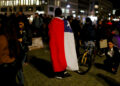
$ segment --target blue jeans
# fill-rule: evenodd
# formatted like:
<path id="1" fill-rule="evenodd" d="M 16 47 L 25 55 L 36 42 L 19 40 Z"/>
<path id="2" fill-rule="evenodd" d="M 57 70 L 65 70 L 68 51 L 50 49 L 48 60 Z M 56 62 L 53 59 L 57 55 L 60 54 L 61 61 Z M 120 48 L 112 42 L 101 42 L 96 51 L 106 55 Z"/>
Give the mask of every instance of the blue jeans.
<path id="1" fill-rule="evenodd" d="M 20 86 L 24 86 L 24 77 L 22 67 L 18 72 L 17 76 L 19 83 Z"/>
<path id="2" fill-rule="evenodd" d="M 20 86 L 24 86 L 24 78 L 23 69 L 21 69 L 23 68 L 19 69 L 17 76 L 19 83 Z M 24 64 L 27 54 L 28 53 L 24 53 L 24 55 L 21 55 L 24 57 L 22 61 L 22 66 Z"/>

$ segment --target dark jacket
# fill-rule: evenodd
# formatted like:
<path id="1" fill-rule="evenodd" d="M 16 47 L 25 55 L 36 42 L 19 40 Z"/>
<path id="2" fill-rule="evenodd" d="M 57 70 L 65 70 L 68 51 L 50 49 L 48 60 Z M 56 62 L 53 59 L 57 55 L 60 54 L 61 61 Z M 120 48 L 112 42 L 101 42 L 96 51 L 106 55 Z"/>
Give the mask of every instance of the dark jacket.
<path id="1" fill-rule="evenodd" d="M 85 24 L 83 27 L 83 28 L 81 32 L 81 36 L 83 41 L 91 41 L 96 39 L 95 36 L 96 38 L 96 33 L 94 27 L 90 24 Z"/>
<path id="2" fill-rule="evenodd" d="M 78 31 L 80 34 L 81 29 L 79 20 L 75 19 L 74 19 L 71 24 L 71 27 L 74 34 L 75 39 L 79 40 L 79 38 Z"/>
<path id="3" fill-rule="evenodd" d="M 21 38 L 22 38 L 23 42 L 22 40 L 22 43 L 19 43 L 21 47 L 21 50 L 25 52 L 29 51 L 28 50 L 28 46 L 32 44 L 32 37 L 31 30 L 27 28 L 28 29 L 23 29 L 22 34 L 20 34 L 19 30 L 18 33 L 18 39 Z"/>
<path id="4" fill-rule="evenodd" d="M 120 55 L 119 51 L 117 47 L 113 47 L 113 52 L 114 52 L 112 57 L 111 58 L 108 54 L 109 48 L 107 48 L 105 52 L 106 58 L 106 60 L 110 60 L 109 61 L 112 65 L 112 67 L 116 67 L 115 68 L 119 66 L 120 59 Z"/>

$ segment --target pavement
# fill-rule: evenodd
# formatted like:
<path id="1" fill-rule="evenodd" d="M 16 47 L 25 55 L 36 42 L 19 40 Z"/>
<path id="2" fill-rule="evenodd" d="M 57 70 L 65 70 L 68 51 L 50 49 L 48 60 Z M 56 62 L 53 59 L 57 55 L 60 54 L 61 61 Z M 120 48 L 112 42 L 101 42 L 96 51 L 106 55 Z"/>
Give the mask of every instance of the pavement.
<path id="1" fill-rule="evenodd" d="M 44 49 L 40 49 L 29 51 L 28 53 L 28 57 L 29 61 L 28 65 L 24 65 L 23 68 L 24 77 L 25 81 L 25 86 L 120 86 L 120 66 L 117 73 L 118 74 L 113 74 L 109 72 L 102 68 L 104 66 L 102 65 L 105 58 L 105 56 L 102 57 L 96 56 L 94 64 L 93 64 L 91 69 L 87 74 L 83 75 L 81 75 L 77 73 L 72 71 L 68 71 L 71 75 L 71 77 L 68 77 L 60 80 L 53 77 L 53 73 L 51 61 L 50 57 L 50 53 L 48 48 L 42 48 Z"/>

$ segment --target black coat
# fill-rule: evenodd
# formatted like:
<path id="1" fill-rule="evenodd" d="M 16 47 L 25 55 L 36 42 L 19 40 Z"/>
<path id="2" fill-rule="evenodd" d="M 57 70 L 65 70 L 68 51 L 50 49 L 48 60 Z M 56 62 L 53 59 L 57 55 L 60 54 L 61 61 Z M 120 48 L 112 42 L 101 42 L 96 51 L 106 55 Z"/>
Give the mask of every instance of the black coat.
<path id="1" fill-rule="evenodd" d="M 19 30 L 18 33 L 18 39 L 21 38 L 23 39 L 22 43 L 18 43 L 20 44 L 21 51 L 26 52 L 28 51 L 28 46 L 32 44 L 32 34 L 30 29 L 29 28 L 23 29 L 22 34 L 20 34 Z"/>
<path id="2" fill-rule="evenodd" d="M 94 26 L 90 24 L 85 24 L 83 27 L 82 31 L 81 32 L 81 36 L 83 41 L 89 41 L 96 40 L 96 32 Z"/>
<path id="3" fill-rule="evenodd" d="M 114 50 L 113 56 L 111 58 L 108 54 L 109 48 L 106 49 L 105 53 L 106 57 L 106 61 L 110 63 L 112 66 L 112 67 L 117 68 L 118 68 L 120 61 L 120 55 L 119 51 L 117 47 L 113 47 L 113 52 Z"/>

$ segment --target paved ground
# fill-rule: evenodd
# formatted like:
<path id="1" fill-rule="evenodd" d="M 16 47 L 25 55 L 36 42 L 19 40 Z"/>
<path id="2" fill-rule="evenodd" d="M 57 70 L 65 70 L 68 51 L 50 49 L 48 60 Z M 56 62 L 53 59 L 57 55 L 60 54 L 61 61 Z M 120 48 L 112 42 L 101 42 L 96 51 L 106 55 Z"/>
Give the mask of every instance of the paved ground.
<path id="1" fill-rule="evenodd" d="M 39 50 L 34 50 L 29 52 L 29 64 L 25 66 L 24 64 L 24 71 L 23 69 L 24 73 L 25 81 L 25 86 L 120 86 L 120 67 L 118 73 L 115 75 L 100 68 L 98 68 L 103 66 L 101 66 L 105 57 L 96 57 L 95 63 L 97 63 L 96 65 L 100 67 L 95 67 L 97 66 L 93 65 L 92 68 L 87 74 L 83 75 L 78 74 L 74 72 L 68 71 L 72 76 L 64 79 L 60 80 L 53 78 L 53 74 L 52 69 L 50 58 L 50 53 L 48 49 L 37 49 Z"/>

